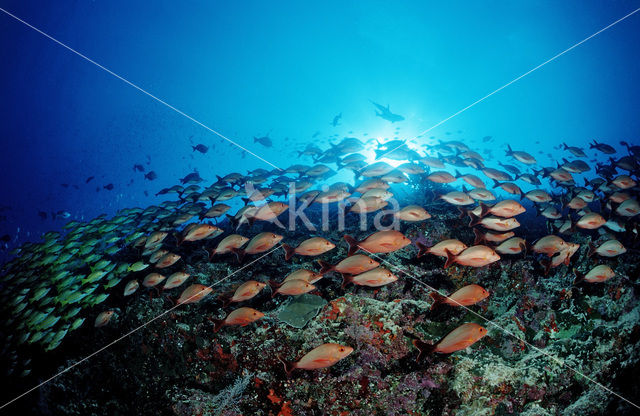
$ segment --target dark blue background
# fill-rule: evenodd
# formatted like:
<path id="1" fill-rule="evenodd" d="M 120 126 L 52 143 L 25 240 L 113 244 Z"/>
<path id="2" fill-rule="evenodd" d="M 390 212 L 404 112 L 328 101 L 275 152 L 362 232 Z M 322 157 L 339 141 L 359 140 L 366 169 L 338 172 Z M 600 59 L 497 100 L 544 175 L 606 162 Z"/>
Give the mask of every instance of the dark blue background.
<path id="1" fill-rule="evenodd" d="M 399 2 L 379 1 L 267 2 L 5 1 L 0 6 L 283 168 L 297 161 L 293 150 L 304 148 L 315 131 L 324 147 L 331 133 L 391 137 L 397 125 L 401 136 L 408 139 L 640 6 L 640 1 L 539 1 Z M 66 210 L 76 219 L 89 219 L 102 212 L 113 214 L 119 208 L 157 203 L 160 199 L 143 195 L 177 183 L 177 179 L 195 168 L 210 182 L 215 175 L 267 166 L 160 104 L 8 16 L 0 12 L 0 129 L 1 205 L 11 206 L 0 226 L 0 234 L 8 233 L 20 241 L 37 239 L 38 233 L 63 226 L 63 221 L 40 220 L 36 212 Z M 640 125 L 640 12 L 427 134 L 434 137 L 463 139 L 479 150 L 495 146 L 493 156 L 505 160 L 502 142 L 536 155 L 544 166 L 553 163 L 545 154 L 561 141 L 583 146 L 593 137 L 617 145 L 620 139 L 637 142 Z M 391 105 L 391 110 L 407 117 L 405 121 L 393 125 L 375 116 L 369 99 Z M 149 182 L 131 168 L 138 162 L 158 173 L 158 180 Z M 266 149 L 251 138 L 271 132 L 275 147 Z M 205 155 L 192 152 L 190 141 L 214 147 Z M 336 113 L 343 112 L 343 124 L 335 129 L 329 123 Z M 491 146 L 479 140 L 487 134 L 497 138 Z M 113 192 L 95 189 L 113 182 Z M 416 145 L 436 142 L 428 137 L 416 141 Z M 97 177 L 87 186 L 84 182 L 88 176 Z M 553 152 L 554 159 L 569 153 Z M 79 186 L 63 188 L 62 183 Z"/>

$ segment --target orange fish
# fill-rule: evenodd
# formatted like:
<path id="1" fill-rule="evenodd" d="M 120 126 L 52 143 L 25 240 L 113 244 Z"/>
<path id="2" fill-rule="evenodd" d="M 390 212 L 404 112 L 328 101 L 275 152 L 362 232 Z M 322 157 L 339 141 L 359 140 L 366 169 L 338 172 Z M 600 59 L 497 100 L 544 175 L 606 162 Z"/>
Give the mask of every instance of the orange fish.
<path id="1" fill-rule="evenodd" d="M 238 234 L 231 234 L 222 239 L 215 248 L 210 251 L 210 258 L 215 255 L 219 254 L 223 254 L 230 253 L 233 249 L 237 249 L 243 246 L 249 239 L 245 237 Z"/>
<path id="2" fill-rule="evenodd" d="M 501 258 L 494 250 L 487 246 L 481 245 L 476 245 L 463 250 L 458 256 L 447 250 L 447 260 L 444 267 L 446 268 L 455 263 L 466 266 L 477 267 L 482 267 L 497 261 Z"/>
<path id="3" fill-rule="evenodd" d="M 480 217 L 484 217 L 489 214 L 504 218 L 510 218 L 525 212 L 526 210 L 521 204 L 516 201 L 512 200 L 504 200 L 499 202 L 492 206 L 489 206 L 480 201 L 481 212 Z"/>
<path id="4" fill-rule="evenodd" d="M 145 242 L 144 247 L 147 248 L 158 245 L 160 243 L 161 243 L 168 234 L 169 233 L 157 231 L 152 233 L 149 237 L 147 237 Z"/>
<path id="5" fill-rule="evenodd" d="M 519 237 L 512 237 L 505 241 L 495 248 L 495 251 L 501 254 L 518 254 L 526 251 L 526 241 Z"/>
<path id="6" fill-rule="evenodd" d="M 245 326 L 260 319 L 264 317 L 264 313 L 252 308 L 246 307 L 241 307 L 229 313 L 224 319 L 220 320 L 213 320 L 214 324 L 214 332 L 218 331 L 224 326 L 230 325 L 234 325 Z"/>
<path id="7" fill-rule="evenodd" d="M 418 340 L 414 340 L 413 343 L 419 351 L 417 359 L 418 361 L 422 354 L 437 353 L 448 354 L 465 349 L 478 341 L 487 334 L 486 328 L 474 323 L 465 323 L 451 332 L 435 344 L 431 344 Z"/>
<path id="8" fill-rule="evenodd" d="M 372 270 L 354 276 L 354 275 L 343 274 L 343 282 L 342 287 L 349 283 L 353 283 L 360 286 L 378 287 L 383 286 L 398 280 L 396 276 L 387 269 L 382 267 L 379 267 Z"/>
<path id="9" fill-rule="evenodd" d="M 303 280 L 308 282 L 312 284 L 319 280 L 323 277 L 323 274 L 309 270 L 305 269 L 298 269 L 286 276 L 282 283 L 293 280 Z"/>
<path id="10" fill-rule="evenodd" d="M 474 246 L 483 242 L 500 243 L 516 235 L 511 231 L 503 233 L 495 233 L 489 232 L 483 233 L 476 228 L 473 229 L 475 235 Z"/>
<path id="11" fill-rule="evenodd" d="M 506 182 L 500 183 L 496 181 L 494 181 L 494 188 L 499 187 L 506 192 L 515 195 L 522 195 L 523 193 L 520 187 L 510 182 Z"/>
<path id="12" fill-rule="evenodd" d="M 584 281 L 590 283 L 598 283 L 606 281 L 615 276 L 615 272 L 607 265 L 603 264 L 596 266 L 587 273 L 586 274 L 582 273 L 575 269 L 573 270 L 576 275 L 576 279 L 574 280 L 574 284 Z"/>
<path id="13" fill-rule="evenodd" d="M 365 255 L 357 254 L 346 258 L 334 265 L 324 261 L 317 260 L 321 267 L 320 274 L 325 274 L 332 271 L 336 271 L 342 274 L 348 274 L 357 275 L 373 269 L 379 266 L 378 262 Z"/>
<path id="14" fill-rule="evenodd" d="M 262 232 L 252 238 L 247 245 L 246 249 L 234 248 L 229 248 L 237 257 L 240 263 L 245 255 L 246 254 L 258 254 L 267 251 L 272 248 L 278 243 L 282 240 L 283 236 L 279 235 L 269 232 Z"/>
<path id="15" fill-rule="evenodd" d="M 447 202 L 453 205 L 460 206 L 469 205 L 474 203 L 474 201 L 469 195 L 464 192 L 457 191 L 453 191 L 446 194 L 438 196 L 437 199 L 442 199 Z"/>
<path id="16" fill-rule="evenodd" d="M 272 298 L 277 294 L 295 296 L 310 292 L 316 288 L 314 285 L 305 280 L 299 279 L 295 279 L 284 282 L 280 285 L 270 282 L 274 287 L 279 286 L 276 290 L 272 291 Z"/>
<path id="17" fill-rule="evenodd" d="M 292 247 L 283 243 L 282 246 L 285 251 L 285 260 L 289 260 L 293 255 L 297 254 L 303 256 L 317 256 L 322 254 L 335 248 L 335 244 L 321 237 L 312 237 L 299 244 L 298 247 Z"/>
<path id="18" fill-rule="evenodd" d="M 270 202 L 265 205 L 261 206 L 252 216 L 248 217 L 249 223 L 251 226 L 256 220 L 265 221 L 270 221 L 276 218 L 288 209 L 288 205 L 281 202 Z"/>
<path id="19" fill-rule="evenodd" d="M 108 311 L 105 311 L 100 313 L 96 318 L 94 325 L 96 328 L 104 326 L 110 321 L 114 313 L 113 309 Z"/>
<path id="20" fill-rule="evenodd" d="M 173 253 L 169 252 L 161 257 L 157 262 L 155 266 L 157 267 L 155 268 L 164 268 L 169 267 L 177 262 L 181 257 L 180 255 Z"/>
<path id="21" fill-rule="evenodd" d="M 526 193 L 524 196 L 525 197 L 533 202 L 540 203 L 550 202 L 552 199 L 550 195 L 546 192 L 542 190 L 538 189 L 536 189 Z"/>
<path id="22" fill-rule="evenodd" d="M 389 253 L 404 248 L 412 242 L 401 233 L 395 230 L 387 230 L 373 233 L 360 242 L 347 234 L 343 237 L 349 246 L 348 257 L 356 253 L 359 248 L 369 253 Z"/>
<path id="23" fill-rule="evenodd" d="M 325 368 L 332 366 L 353 352 L 353 347 L 331 343 L 327 343 L 315 348 L 303 356 L 299 361 L 291 363 L 287 363 L 278 358 L 283 364 L 288 377 L 290 376 L 293 370 L 297 368 L 300 369 L 311 370 Z"/>
<path id="24" fill-rule="evenodd" d="M 228 300 L 228 303 L 242 302 L 243 301 L 248 300 L 256 296 L 267 284 L 253 280 L 250 280 L 240 285 L 235 291 L 234 295 Z"/>
<path id="25" fill-rule="evenodd" d="M 419 250 L 417 257 L 421 257 L 423 255 L 427 253 L 442 257 L 447 257 L 447 251 L 451 252 L 452 254 L 457 255 L 467 248 L 465 244 L 456 239 L 448 239 L 440 242 L 431 247 L 427 247 L 427 246 L 420 242 L 415 242 Z"/>
<path id="26" fill-rule="evenodd" d="M 409 205 L 394 213 L 394 217 L 400 220 L 410 222 L 423 221 L 432 217 L 423 207 L 416 205 Z"/>
<path id="27" fill-rule="evenodd" d="M 425 178 L 431 182 L 443 184 L 455 182 L 456 178 L 454 176 L 449 173 L 445 171 L 438 171 L 432 173 Z"/>
<path id="28" fill-rule="evenodd" d="M 177 245 L 179 245 L 186 241 L 198 241 L 204 239 L 213 235 L 218 235 L 223 232 L 221 229 L 215 226 L 208 224 L 189 224 L 177 238 Z"/>
<path id="29" fill-rule="evenodd" d="M 485 228 L 497 231 L 508 231 L 516 228 L 520 226 L 520 223 L 514 218 L 502 218 L 493 216 L 481 218 L 476 216 L 470 212 L 469 215 L 471 219 L 468 227 L 472 227 L 476 225 L 480 225 Z"/>
<path id="30" fill-rule="evenodd" d="M 201 284 L 193 284 L 184 290 L 177 301 L 177 304 L 185 304 L 194 303 L 198 302 L 212 292 L 212 288 Z"/>
<path id="31" fill-rule="evenodd" d="M 373 197 L 364 197 L 359 199 L 349 208 L 349 212 L 358 213 L 368 213 L 377 211 L 383 208 L 389 204 L 385 199 L 378 197 Z"/>
<path id="32" fill-rule="evenodd" d="M 613 239 L 605 242 L 598 247 L 596 247 L 591 243 L 589 243 L 589 249 L 588 256 L 590 257 L 595 254 L 606 257 L 614 257 L 626 253 L 626 248 L 618 241 Z"/>
<path id="33" fill-rule="evenodd" d="M 138 281 L 134 279 L 134 280 L 129 281 L 125 287 L 124 292 L 124 296 L 129 296 L 135 292 L 139 287 L 139 285 Z"/>
<path id="34" fill-rule="evenodd" d="M 489 296 L 489 292 L 477 284 L 470 284 L 459 289 L 452 294 L 446 297 L 436 292 L 431 292 L 430 295 L 434 302 L 431 307 L 432 311 L 439 305 L 444 304 L 455 307 L 460 306 L 471 306 L 483 300 Z"/>
<path id="35" fill-rule="evenodd" d="M 567 244 L 563 239 L 557 236 L 553 235 L 548 235 L 543 237 L 538 240 L 533 244 L 532 249 L 535 253 L 545 254 L 550 257 L 559 252 L 565 248 Z"/>
<path id="36" fill-rule="evenodd" d="M 163 287 L 163 290 L 171 289 L 177 287 L 178 287 L 183 284 L 190 275 L 190 274 L 183 272 L 176 272 L 169 276 Z"/>
<path id="37" fill-rule="evenodd" d="M 370 179 L 363 182 L 357 186 L 354 191 L 355 192 L 363 194 L 369 190 L 374 189 L 387 189 L 391 186 L 389 184 L 377 178 L 373 178 L 375 179 Z"/>
<path id="38" fill-rule="evenodd" d="M 585 229 L 596 229 L 600 227 L 606 223 L 606 220 L 599 213 L 591 212 L 581 217 L 576 224 L 577 227 Z"/>
<path id="39" fill-rule="evenodd" d="M 165 279 L 165 276 L 158 273 L 149 273 L 144 279 L 142 283 L 143 287 L 154 287 Z"/>

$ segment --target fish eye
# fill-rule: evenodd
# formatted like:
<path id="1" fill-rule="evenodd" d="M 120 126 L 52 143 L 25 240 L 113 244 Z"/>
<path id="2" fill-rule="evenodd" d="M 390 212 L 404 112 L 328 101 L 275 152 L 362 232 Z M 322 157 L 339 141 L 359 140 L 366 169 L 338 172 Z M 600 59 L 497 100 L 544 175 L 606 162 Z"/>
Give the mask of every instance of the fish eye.
<path id="1" fill-rule="evenodd" d="M 341 347 L 339 350 L 340 352 L 344 352 L 345 350 L 345 349 Z"/>

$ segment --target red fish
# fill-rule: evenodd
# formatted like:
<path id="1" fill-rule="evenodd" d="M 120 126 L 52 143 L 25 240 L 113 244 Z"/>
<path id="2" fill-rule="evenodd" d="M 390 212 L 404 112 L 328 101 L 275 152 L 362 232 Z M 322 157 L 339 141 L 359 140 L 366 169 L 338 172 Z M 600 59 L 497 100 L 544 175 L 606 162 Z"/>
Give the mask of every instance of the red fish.
<path id="1" fill-rule="evenodd" d="M 573 270 L 576 275 L 576 279 L 574 280 L 574 284 L 584 281 L 590 283 L 598 283 L 606 281 L 615 276 L 615 272 L 607 265 L 603 264 L 596 266 L 587 273 L 586 274 L 582 273 L 575 269 Z"/>
<path id="2" fill-rule="evenodd" d="M 212 292 L 212 288 L 201 284 L 193 284 L 183 291 L 178 300 L 177 299 L 177 304 L 182 304 L 197 303 Z"/>
<path id="3" fill-rule="evenodd" d="M 413 343 L 419 351 L 417 359 L 418 361 L 423 354 L 436 353 L 448 354 L 465 349 L 478 341 L 487 334 L 486 328 L 474 323 L 465 323 L 451 332 L 435 344 L 429 344 L 420 340 L 414 340 Z"/>
<path id="4" fill-rule="evenodd" d="M 447 261 L 444 267 L 446 268 L 455 263 L 466 266 L 477 267 L 482 267 L 499 260 L 500 257 L 494 250 L 487 246 L 481 245 L 477 245 L 468 248 L 461 252 L 460 254 L 456 255 L 447 250 Z"/>
<path id="5" fill-rule="evenodd" d="M 446 297 L 436 292 L 431 292 L 430 296 L 434 301 L 431 307 L 432 311 L 439 305 L 444 304 L 455 307 L 460 306 L 471 306 L 483 300 L 489 296 L 489 292 L 477 284 L 470 284 L 459 289 L 452 294 Z"/>
<path id="6" fill-rule="evenodd" d="M 94 325 L 96 328 L 104 326 L 110 321 L 114 313 L 113 309 L 108 311 L 105 311 L 100 313 L 96 318 Z"/>
<path id="7" fill-rule="evenodd" d="M 272 298 L 277 294 L 295 296 L 310 292 L 316 288 L 314 285 L 305 280 L 299 279 L 295 279 L 284 282 L 280 285 L 270 282 L 273 287 L 280 286 L 272 292 Z"/>
<path id="8" fill-rule="evenodd" d="M 320 274 L 325 274 L 332 271 L 336 271 L 344 275 L 345 274 L 357 275 L 373 269 L 379 266 L 379 262 L 376 261 L 365 255 L 358 254 L 346 258 L 334 265 L 324 261 L 317 260 L 321 267 Z"/>
<path id="9" fill-rule="evenodd" d="M 291 363 L 284 362 L 278 356 L 278 358 L 283 364 L 288 377 L 289 377 L 294 369 L 300 369 L 311 370 L 325 368 L 332 366 L 353 352 L 353 347 L 331 343 L 327 343 L 315 348 L 303 356 L 299 361 Z"/>
<path id="10" fill-rule="evenodd" d="M 251 299 L 257 295 L 267 284 L 253 280 L 250 280 L 240 285 L 236 290 L 234 294 L 227 302 L 230 303 L 240 302 Z"/>
<path id="11" fill-rule="evenodd" d="M 245 326 L 260 319 L 264 317 L 264 313 L 252 308 L 246 307 L 243 307 L 236 309 L 227 315 L 227 317 L 221 320 L 213 320 L 214 324 L 214 332 L 218 331 L 224 326 L 230 325 L 234 325 Z"/>
<path id="12" fill-rule="evenodd" d="M 363 240 L 359 241 L 348 235 L 343 236 L 345 240 L 349 245 L 348 256 L 355 254 L 359 248 L 369 253 L 387 253 L 395 251 L 405 247 L 411 243 L 411 241 L 401 233 L 395 230 L 378 231 L 370 235 Z"/>
<path id="13" fill-rule="evenodd" d="M 312 237 L 299 244 L 298 247 L 292 247 L 287 244 L 281 244 L 285 251 L 285 260 L 289 260 L 293 255 L 297 254 L 303 256 L 317 256 L 322 254 L 335 248 L 335 244 L 321 237 Z"/>
<path id="14" fill-rule="evenodd" d="M 379 267 L 355 276 L 344 274 L 343 277 L 343 287 L 348 283 L 353 283 L 360 286 L 378 287 L 397 281 L 397 277 L 387 269 L 382 267 Z"/>

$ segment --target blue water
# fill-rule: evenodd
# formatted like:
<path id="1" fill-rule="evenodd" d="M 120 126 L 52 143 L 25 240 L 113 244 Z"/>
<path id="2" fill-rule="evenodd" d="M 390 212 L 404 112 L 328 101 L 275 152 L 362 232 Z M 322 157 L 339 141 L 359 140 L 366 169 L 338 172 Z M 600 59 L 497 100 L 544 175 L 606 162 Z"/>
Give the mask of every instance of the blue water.
<path id="1" fill-rule="evenodd" d="M 326 148 L 331 137 L 387 138 L 398 137 L 411 138 L 637 8 L 640 1 L 592 2 L 408 2 L 187 2 L 136 2 L 106 1 L 46 2 L 2 0 L 1 7 L 283 169 L 294 163 L 312 163 L 309 159 L 298 160 L 295 152 L 312 142 Z M 10 234 L 11 246 L 38 239 L 42 232 L 59 228 L 68 220 L 42 220 L 37 212 L 68 211 L 73 219 L 89 219 L 101 213 L 113 214 L 120 208 L 160 203 L 153 195 L 196 168 L 209 185 L 217 174 L 271 167 L 215 135 L 7 15 L 0 12 L 0 136 L 2 141 L 0 187 L 0 235 Z M 584 147 L 593 137 L 618 147 L 619 139 L 637 143 L 640 129 L 640 13 L 629 18 L 413 141 L 414 148 L 451 139 L 465 140 L 475 151 L 492 150 L 493 162 L 510 160 L 504 156 L 504 142 L 535 155 L 542 165 L 552 165 L 561 153 L 552 148 L 561 142 Z M 407 118 L 394 125 L 375 116 L 372 99 Z M 144 180 L 143 173 L 132 171 L 135 163 L 159 174 L 155 181 Z M 268 134 L 274 140 L 271 149 L 253 141 L 253 137 Z M 193 153 L 191 146 L 201 142 L 211 148 L 207 154 Z M 331 127 L 332 118 L 342 112 L 341 125 Z M 487 134 L 496 138 L 491 144 L 480 141 Z M 102 189 L 112 182 L 114 190 Z"/>

